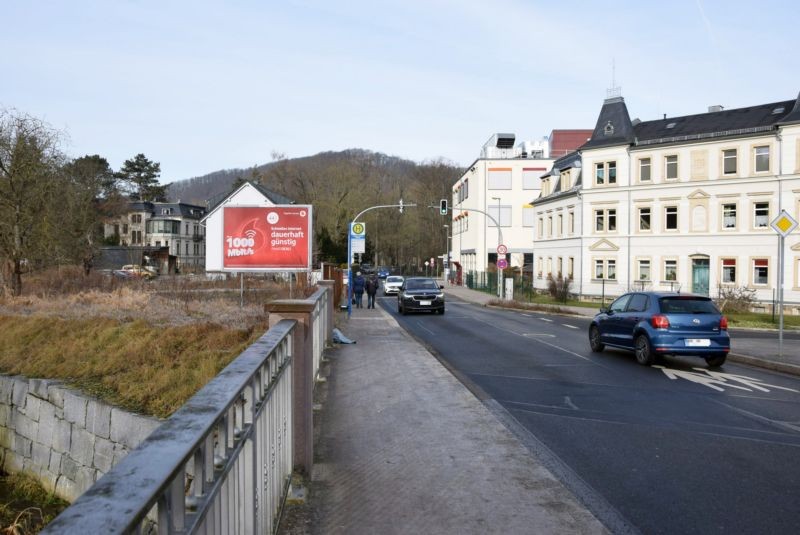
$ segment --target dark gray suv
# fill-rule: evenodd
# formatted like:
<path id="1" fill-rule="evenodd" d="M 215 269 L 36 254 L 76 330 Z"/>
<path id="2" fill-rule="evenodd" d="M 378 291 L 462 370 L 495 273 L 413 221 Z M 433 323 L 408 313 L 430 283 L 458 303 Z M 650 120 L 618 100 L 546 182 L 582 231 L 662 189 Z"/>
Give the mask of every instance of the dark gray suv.
<path id="1" fill-rule="evenodd" d="M 398 313 L 403 314 L 410 312 L 429 311 L 444 314 L 445 310 L 445 301 L 443 287 L 434 279 L 427 277 L 413 277 L 406 278 L 398 294 Z"/>

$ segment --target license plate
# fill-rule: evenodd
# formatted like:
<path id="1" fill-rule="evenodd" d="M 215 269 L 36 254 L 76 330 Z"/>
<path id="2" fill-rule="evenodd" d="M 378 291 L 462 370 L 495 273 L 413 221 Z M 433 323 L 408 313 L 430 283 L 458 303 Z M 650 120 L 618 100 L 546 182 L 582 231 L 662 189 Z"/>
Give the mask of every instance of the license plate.
<path id="1" fill-rule="evenodd" d="M 429 300 L 421 300 L 420 303 L 420 305 L 425 306 L 429 306 L 431 305 L 431 301 Z"/>
<path id="2" fill-rule="evenodd" d="M 709 339 L 686 339 L 685 342 L 686 346 L 693 347 L 708 347 L 711 343 Z"/>

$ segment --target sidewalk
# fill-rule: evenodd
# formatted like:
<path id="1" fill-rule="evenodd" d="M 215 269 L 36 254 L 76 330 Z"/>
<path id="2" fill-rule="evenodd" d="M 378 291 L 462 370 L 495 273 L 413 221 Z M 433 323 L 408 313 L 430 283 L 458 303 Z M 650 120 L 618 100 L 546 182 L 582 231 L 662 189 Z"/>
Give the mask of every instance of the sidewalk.
<path id="1" fill-rule="evenodd" d="M 345 534 L 472 534 L 495 533 L 592 534 L 609 533 L 501 422 L 495 414 L 469 391 L 421 345 L 405 332 L 386 311 L 379 309 L 353 309 L 351 318 L 340 326 L 345 335 L 358 343 L 337 346 L 325 354 L 330 363 L 324 369 L 328 379 L 319 385 L 316 397 L 322 408 L 315 425 L 315 461 L 304 519 L 296 519 L 296 511 L 289 511 L 280 533 Z"/>
<path id="2" fill-rule="evenodd" d="M 733 329 L 731 333 L 732 343 L 732 351 L 727 358 L 731 362 L 737 362 L 800 376 L 800 342 L 795 339 L 784 339 L 782 357 L 779 351 L 780 347 L 777 330 L 773 332 L 774 336 L 766 338 L 756 338 L 751 335 L 764 331 L 744 329 Z M 449 285 L 445 287 L 445 295 L 455 297 L 468 302 L 484 305 L 497 298 L 493 295 L 464 287 Z M 591 308 L 559 305 L 560 310 L 567 309 L 570 313 L 581 316 L 592 317 L 597 313 L 599 308 Z M 793 331 L 785 331 L 784 335 Z"/>

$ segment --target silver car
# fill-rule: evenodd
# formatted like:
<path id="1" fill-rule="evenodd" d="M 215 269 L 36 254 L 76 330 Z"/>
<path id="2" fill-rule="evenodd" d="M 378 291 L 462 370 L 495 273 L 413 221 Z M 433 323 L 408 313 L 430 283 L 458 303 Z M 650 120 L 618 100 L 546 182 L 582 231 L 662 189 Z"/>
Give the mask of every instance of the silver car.
<path id="1" fill-rule="evenodd" d="M 384 282 L 384 295 L 390 295 L 397 294 L 404 281 L 404 277 L 400 276 L 396 276 L 392 275 L 387 277 Z"/>

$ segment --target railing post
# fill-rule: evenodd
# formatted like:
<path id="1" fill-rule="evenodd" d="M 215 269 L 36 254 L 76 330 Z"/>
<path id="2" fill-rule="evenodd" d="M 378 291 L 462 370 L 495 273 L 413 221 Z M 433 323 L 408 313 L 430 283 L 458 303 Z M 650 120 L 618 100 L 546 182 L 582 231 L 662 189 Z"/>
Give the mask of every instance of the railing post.
<path id="1" fill-rule="evenodd" d="M 339 305 L 335 301 L 335 280 L 323 280 L 319 282 L 319 286 L 328 289 L 328 292 L 326 297 L 325 326 L 325 345 L 332 343 L 333 325 L 334 312 Z"/>
<path id="2" fill-rule="evenodd" d="M 283 319 L 297 320 L 298 323 L 293 331 L 292 345 L 293 349 L 292 362 L 292 410 L 293 468 L 309 474 L 313 463 L 313 398 L 314 376 L 313 333 L 315 327 L 312 323 L 313 319 L 314 303 L 310 301 L 292 300 L 276 300 L 265 306 L 270 314 L 269 319 L 270 328 Z"/>

